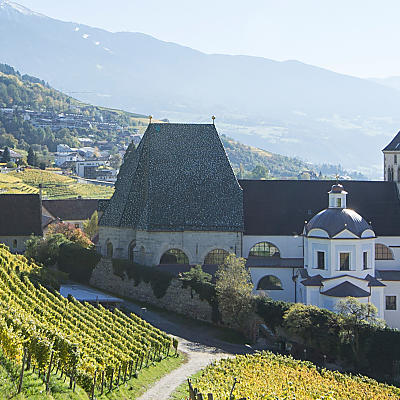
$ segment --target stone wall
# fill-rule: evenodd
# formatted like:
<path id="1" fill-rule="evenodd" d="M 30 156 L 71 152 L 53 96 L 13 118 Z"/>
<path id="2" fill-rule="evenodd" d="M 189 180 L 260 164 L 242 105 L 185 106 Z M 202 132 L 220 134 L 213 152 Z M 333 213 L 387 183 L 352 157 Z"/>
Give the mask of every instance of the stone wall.
<path id="1" fill-rule="evenodd" d="M 165 294 L 162 298 L 157 298 L 154 294 L 150 283 L 140 282 L 136 287 L 134 280 L 130 279 L 125 275 L 124 279 L 114 274 L 111 260 L 103 258 L 93 271 L 90 284 L 100 289 L 106 290 L 120 296 L 154 305 L 158 307 L 197 319 L 210 322 L 212 321 L 212 308 L 206 300 L 201 300 L 198 294 L 190 288 L 183 288 L 181 282 L 177 279 L 173 279 Z"/>

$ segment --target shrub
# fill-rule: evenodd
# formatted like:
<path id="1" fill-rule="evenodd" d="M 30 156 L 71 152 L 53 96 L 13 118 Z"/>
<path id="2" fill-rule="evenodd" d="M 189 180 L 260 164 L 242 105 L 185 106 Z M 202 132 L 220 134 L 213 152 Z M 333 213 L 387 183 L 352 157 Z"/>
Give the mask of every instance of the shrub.
<path id="1" fill-rule="evenodd" d="M 86 283 L 89 281 L 93 270 L 102 257 L 93 249 L 88 249 L 84 248 L 78 244 L 69 242 L 70 243 L 64 243 L 60 248 L 58 260 L 58 265 L 61 271 L 68 273 L 71 279 L 81 282 Z"/>
<path id="2" fill-rule="evenodd" d="M 285 312 L 294 304 L 292 303 L 281 301 L 275 301 L 265 296 L 258 296 L 256 299 L 256 313 L 262 318 L 263 318 L 267 326 L 271 329 L 275 331 L 278 327 L 283 325 L 283 319 Z"/>

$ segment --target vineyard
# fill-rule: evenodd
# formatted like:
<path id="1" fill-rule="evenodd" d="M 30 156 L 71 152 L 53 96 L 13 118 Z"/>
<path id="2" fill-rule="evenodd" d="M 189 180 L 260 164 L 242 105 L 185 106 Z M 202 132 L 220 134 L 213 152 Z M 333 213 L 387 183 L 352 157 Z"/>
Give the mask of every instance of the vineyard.
<path id="1" fill-rule="evenodd" d="M 76 384 L 85 389 L 92 399 L 95 395 L 111 390 L 135 374 L 150 363 L 157 363 L 172 354 L 170 347 L 177 348 L 177 342 L 132 313 L 130 317 L 118 310 L 111 312 L 100 306 L 96 307 L 86 304 L 82 304 L 72 298 L 66 299 L 57 293 L 53 294 L 41 286 L 34 286 L 27 276 L 40 268 L 29 261 L 23 256 L 11 254 L 6 246 L 0 244 L 0 347 L 3 354 L 10 360 L 22 366 L 21 377 L 24 370 L 36 370 L 43 379 L 48 381 L 50 374 L 59 372 L 69 379 L 71 389 Z"/>
<path id="2" fill-rule="evenodd" d="M 310 362 L 296 360 L 289 357 L 264 352 L 253 355 L 239 355 L 234 358 L 222 360 L 207 367 L 195 381 L 192 385 L 202 394 L 202 398 L 207 398 L 208 393 L 212 393 L 214 400 L 238 399 L 265 400 L 295 399 L 300 400 L 318 399 L 335 400 L 373 400 L 400 399 L 400 389 L 395 387 L 379 383 L 367 377 L 346 375 L 338 372 L 319 368 Z"/>
<path id="3" fill-rule="evenodd" d="M 113 188 L 109 187 L 87 184 L 78 183 L 72 178 L 45 171 L 33 169 L 25 169 L 24 171 L 7 173 L 0 174 L 0 193 L 18 194 L 16 193 L 33 194 L 39 192 L 39 185 L 41 184 L 43 188 L 43 197 L 50 199 L 58 199 L 71 198 L 80 196 L 83 198 L 110 198 L 113 192 Z"/>

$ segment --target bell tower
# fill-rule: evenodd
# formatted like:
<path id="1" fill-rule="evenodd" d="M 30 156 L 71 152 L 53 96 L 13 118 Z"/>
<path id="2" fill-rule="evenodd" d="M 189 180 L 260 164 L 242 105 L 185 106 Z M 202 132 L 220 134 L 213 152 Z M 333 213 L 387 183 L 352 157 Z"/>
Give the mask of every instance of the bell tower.
<path id="1" fill-rule="evenodd" d="M 400 186 L 400 131 L 387 146 L 382 150 L 384 155 L 384 181 L 395 181 Z"/>

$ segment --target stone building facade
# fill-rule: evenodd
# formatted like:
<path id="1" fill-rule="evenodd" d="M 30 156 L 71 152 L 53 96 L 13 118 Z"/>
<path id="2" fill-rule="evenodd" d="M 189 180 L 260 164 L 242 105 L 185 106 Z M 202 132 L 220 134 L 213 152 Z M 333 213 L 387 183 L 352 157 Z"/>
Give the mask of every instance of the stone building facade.
<path id="1" fill-rule="evenodd" d="M 243 210 L 243 197 L 242 190 L 234 174 L 214 124 L 168 124 L 149 124 L 138 149 L 128 148 L 115 187 L 115 193 L 104 209 L 100 224 L 98 250 L 104 257 L 126 258 L 145 265 L 172 264 L 214 264 L 228 254 L 242 255 Z"/>

